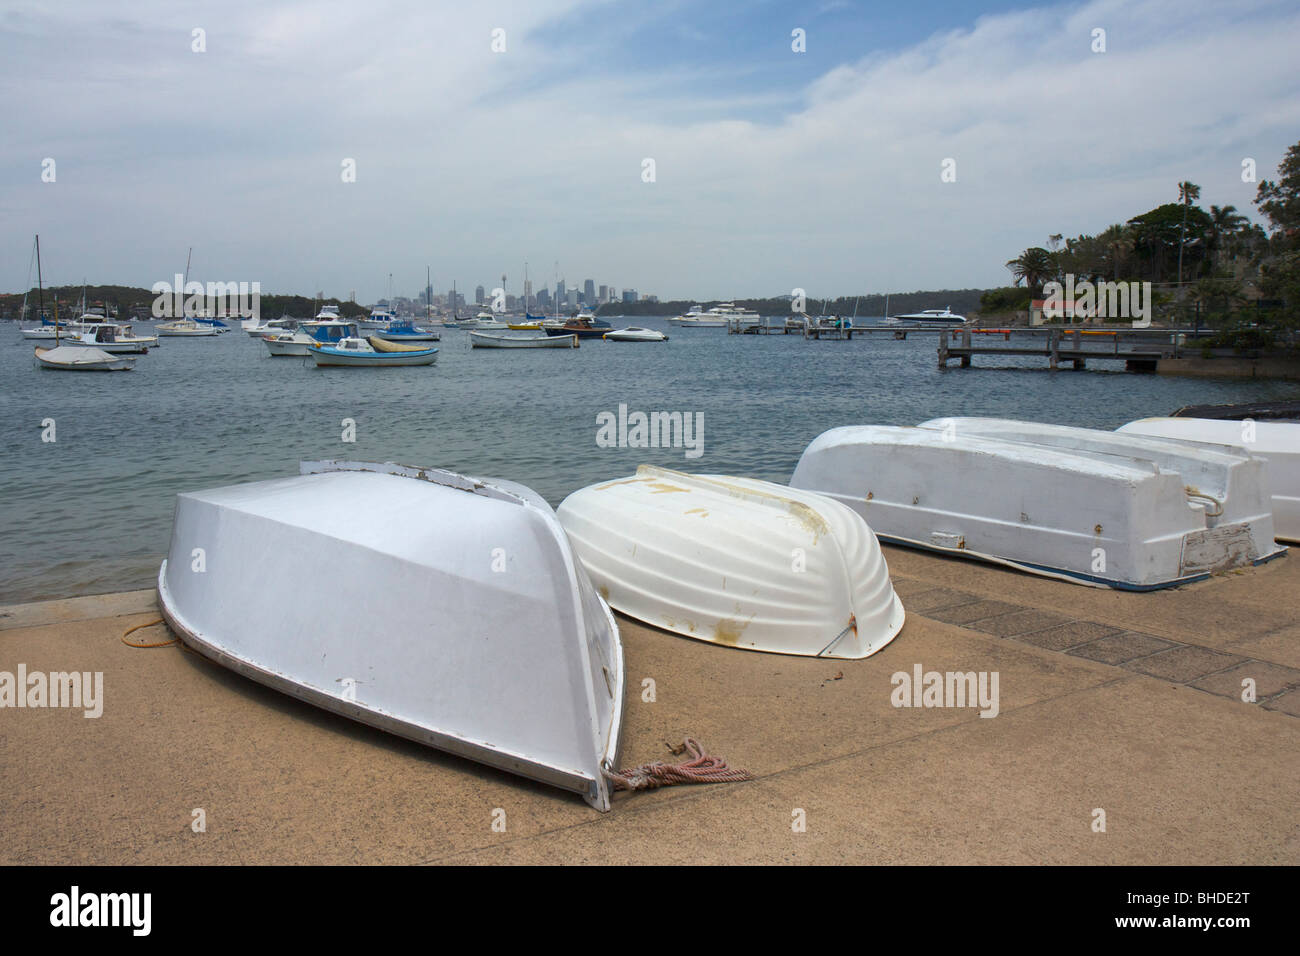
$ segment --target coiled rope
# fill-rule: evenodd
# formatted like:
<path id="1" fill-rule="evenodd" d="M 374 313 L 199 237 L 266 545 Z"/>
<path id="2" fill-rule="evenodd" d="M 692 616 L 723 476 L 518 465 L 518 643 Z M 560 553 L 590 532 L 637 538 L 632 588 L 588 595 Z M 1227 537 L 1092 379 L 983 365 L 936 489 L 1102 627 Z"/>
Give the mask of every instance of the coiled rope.
<path id="1" fill-rule="evenodd" d="M 642 790 L 681 784 L 703 784 L 737 782 L 754 779 L 748 770 L 729 768 L 725 760 L 705 753 L 703 748 L 693 737 L 684 737 L 683 746 L 691 758 L 679 764 L 667 764 L 660 760 L 616 772 L 607 770 L 603 772 L 616 790 Z"/>
<path id="2" fill-rule="evenodd" d="M 178 643 L 178 638 L 174 637 L 168 641 L 152 643 L 140 643 L 128 641 L 127 636 L 135 631 L 165 623 L 162 618 L 156 620 L 134 626 L 125 631 L 121 637 L 122 642 L 128 646 L 139 648 L 152 648 L 169 646 Z"/>

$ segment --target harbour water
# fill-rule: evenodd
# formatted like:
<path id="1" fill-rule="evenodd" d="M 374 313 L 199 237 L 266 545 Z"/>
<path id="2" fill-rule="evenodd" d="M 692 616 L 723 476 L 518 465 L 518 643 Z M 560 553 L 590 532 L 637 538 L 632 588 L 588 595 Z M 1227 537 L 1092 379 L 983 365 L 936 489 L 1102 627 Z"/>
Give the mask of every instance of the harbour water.
<path id="1" fill-rule="evenodd" d="M 1277 381 L 1212 380 L 1127 373 L 1112 363 L 1093 363 L 1087 371 L 1048 370 L 1043 359 L 989 358 L 974 369 L 936 368 L 937 333 L 912 333 L 905 341 L 877 333 L 843 341 L 806 341 L 797 335 L 734 336 L 721 329 L 679 329 L 662 320 L 638 317 L 614 324 L 662 328 L 672 338 L 663 344 L 618 344 L 589 339 L 577 350 L 472 350 L 465 331 L 444 330 L 436 366 L 389 369 L 316 369 L 310 359 L 269 357 L 263 345 L 237 330 L 215 338 L 168 338 L 127 373 L 62 373 L 38 369 L 15 324 L 0 326 L 3 454 L 0 469 L 0 604 L 152 586 L 167 542 L 177 492 L 295 474 L 300 459 L 347 458 L 444 467 L 478 476 L 508 478 L 533 487 L 554 505 L 579 486 L 632 472 L 642 462 L 696 472 L 735 474 L 786 482 L 805 445 L 826 428 L 849 424 L 909 424 L 950 414 L 1013 417 L 1109 429 L 1136 418 L 1167 414 L 1182 405 L 1300 397 L 1300 383 Z M 599 413 L 617 414 L 621 404 L 631 411 L 703 414 L 702 456 L 687 458 L 687 448 L 604 447 L 597 442 Z M 355 422 L 355 441 L 345 441 L 347 418 Z"/>

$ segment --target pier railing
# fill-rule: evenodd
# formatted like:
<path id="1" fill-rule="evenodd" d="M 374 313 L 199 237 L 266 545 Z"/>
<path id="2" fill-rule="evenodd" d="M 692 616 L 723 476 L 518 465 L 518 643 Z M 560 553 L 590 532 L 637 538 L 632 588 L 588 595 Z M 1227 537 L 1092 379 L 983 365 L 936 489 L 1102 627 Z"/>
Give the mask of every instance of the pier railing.
<path id="1" fill-rule="evenodd" d="M 938 365 L 945 368 L 951 359 L 957 359 L 961 367 L 970 367 L 972 357 L 978 355 L 1021 356 L 1046 356 L 1052 369 L 1058 368 L 1061 362 L 1067 362 L 1077 369 L 1085 368 L 1088 359 L 1122 361 L 1132 370 L 1154 370 L 1160 358 L 1178 358 L 1187 339 L 1213 333 L 1208 331 L 1178 328 L 1120 328 L 1114 329 L 1043 326 L 1003 329 L 954 328 L 940 331 Z M 1004 345 L 982 344 L 994 335 L 1009 343 L 1016 339 L 1031 339 L 1028 345 Z"/>

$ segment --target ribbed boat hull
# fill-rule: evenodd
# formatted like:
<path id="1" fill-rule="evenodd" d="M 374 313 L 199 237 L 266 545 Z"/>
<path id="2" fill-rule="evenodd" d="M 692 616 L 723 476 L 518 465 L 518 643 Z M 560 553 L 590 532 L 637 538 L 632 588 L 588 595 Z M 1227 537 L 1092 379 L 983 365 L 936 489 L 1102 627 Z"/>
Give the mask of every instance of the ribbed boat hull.
<path id="1" fill-rule="evenodd" d="M 556 512 L 594 584 L 617 611 L 674 633 L 724 646 L 779 653 L 849 659 L 870 656 L 891 641 L 903 625 L 904 613 L 890 582 L 886 563 L 872 532 L 856 514 L 831 500 L 765 482 L 718 476 L 694 476 L 642 465 L 634 476 L 591 486 L 569 495 Z"/>

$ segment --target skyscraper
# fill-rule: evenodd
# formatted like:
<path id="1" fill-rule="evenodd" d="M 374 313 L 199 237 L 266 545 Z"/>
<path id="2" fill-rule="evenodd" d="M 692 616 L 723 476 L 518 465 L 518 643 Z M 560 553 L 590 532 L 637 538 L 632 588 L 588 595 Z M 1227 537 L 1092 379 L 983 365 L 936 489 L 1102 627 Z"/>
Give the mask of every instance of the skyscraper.
<path id="1" fill-rule="evenodd" d="M 477 285 L 475 293 L 475 300 L 476 304 L 481 304 L 484 302 L 485 294 L 485 288 L 481 285 Z"/>
<path id="2" fill-rule="evenodd" d="M 584 294 L 586 305 L 591 306 L 596 304 L 595 293 L 595 282 L 591 279 L 586 279 L 584 283 Z"/>

